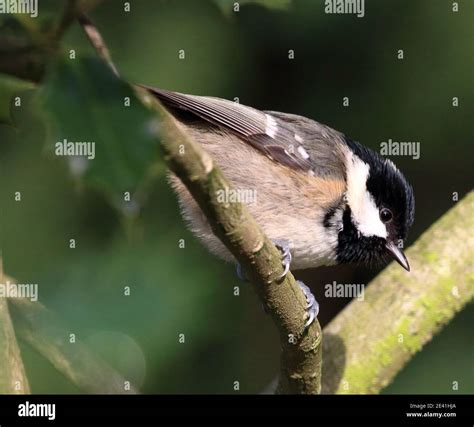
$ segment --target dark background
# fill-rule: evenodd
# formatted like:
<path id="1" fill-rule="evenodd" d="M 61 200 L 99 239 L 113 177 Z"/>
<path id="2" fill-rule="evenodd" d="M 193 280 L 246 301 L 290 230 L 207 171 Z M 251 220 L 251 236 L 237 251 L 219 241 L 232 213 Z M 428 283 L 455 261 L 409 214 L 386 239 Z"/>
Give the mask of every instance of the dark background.
<path id="1" fill-rule="evenodd" d="M 127 80 L 188 93 L 240 99 L 241 104 L 308 116 L 337 129 L 377 151 L 382 141 L 421 141 L 421 158 L 391 157 L 415 187 L 416 219 L 408 240 L 408 246 L 454 204 L 453 191 L 461 198 L 472 188 L 473 126 L 473 1 L 459 1 L 460 12 L 452 13 L 452 1 L 365 1 L 365 17 L 324 14 L 324 1 L 267 1 L 269 7 L 241 1 L 240 13 L 233 13 L 230 1 L 160 1 L 132 0 L 130 13 L 123 13 L 123 2 L 104 2 L 91 15 L 108 44 L 115 62 Z M 33 106 L 15 114 L 16 129 L 0 126 L 2 245 L 5 272 L 23 282 L 40 284 L 40 300 L 63 319 L 65 325 L 138 385 L 144 393 L 233 393 L 234 380 L 240 382 L 240 392 L 261 392 L 279 370 L 279 345 L 276 331 L 249 285 L 238 280 L 233 267 L 212 257 L 185 228 L 175 200 L 163 174 L 154 181 L 137 217 L 130 217 L 115 209 L 99 190 L 75 183 L 62 161 L 44 156 L 46 128 Z M 459 393 L 474 393 L 473 331 L 474 311 L 471 304 L 408 364 L 385 393 L 451 393 L 453 381 L 459 381 Z M 349 301 L 324 298 L 325 283 L 368 283 L 377 270 L 348 266 L 299 272 L 295 275 L 311 286 L 321 306 L 320 321 L 325 324 Z M 27 372 L 34 393 L 66 393 L 79 391 L 30 348 L 22 346 Z M 79 55 L 95 55 L 77 24 L 66 35 L 62 50 L 75 49 Z M 23 192 L 22 204 L 14 203 L 12 195 L 16 191 Z M 77 239 L 77 249 L 68 249 L 69 238 Z M 186 60 L 178 59 L 178 50 L 185 49 Z M 124 286 L 131 286 L 131 296 L 123 296 Z M 40 7 L 51 7 L 55 2 L 40 1 Z M 350 107 L 343 107 L 342 98 L 350 97 Z M 452 107 L 452 97 L 459 97 L 459 107 Z M 404 49 L 404 60 L 397 59 L 398 49 Z M 185 333 L 185 344 L 177 342 L 180 333 Z M 288 60 L 289 48 L 295 51 L 295 59 Z M 185 250 L 178 247 L 179 239 L 185 239 Z M 239 287 L 241 296 L 233 296 L 235 285 Z"/>

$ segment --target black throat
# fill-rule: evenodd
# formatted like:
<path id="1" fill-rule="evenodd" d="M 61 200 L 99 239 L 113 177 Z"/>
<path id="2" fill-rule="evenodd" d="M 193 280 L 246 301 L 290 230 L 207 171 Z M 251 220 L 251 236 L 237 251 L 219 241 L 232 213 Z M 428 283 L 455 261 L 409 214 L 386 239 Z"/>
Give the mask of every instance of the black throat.
<path id="1" fill-rule="evenodd" d="M 352 215 L 350 207 L 346 205 L 342 217 L 342 230 L 338 233 L 337 259 L 339 263 L 363 263 L 374 264 L 383 261 L 385 256 L 384 240 L 380 237 L 374 236 L 367 237 L 360 234 L 352 220 Z"/>

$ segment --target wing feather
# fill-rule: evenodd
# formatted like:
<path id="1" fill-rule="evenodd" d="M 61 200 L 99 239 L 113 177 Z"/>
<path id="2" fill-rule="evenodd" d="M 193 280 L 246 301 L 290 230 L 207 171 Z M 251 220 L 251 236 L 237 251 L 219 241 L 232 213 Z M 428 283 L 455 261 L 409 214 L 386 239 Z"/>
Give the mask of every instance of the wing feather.
<path id="1" fill-rule="evenodd" d="M 265 112 L 227 100 L 211 97 L 189 95 L 147 86 L 143 86 L 163 102 L 172 107 L 192 113 L 204 120 L 220 127 L 227 129 L 274 161 L 294 169 L 305 171 L 311 175 L 315 173 L 314 169 L 318 162 L 313 160 L 311 150 L 307 150 L 309 141 L 303 141 L 308 137 L 307 132 L 303 129 L 299 132 L 299 128 L 293 121 L 282 118 L 282 113 Z M 306 118 L 301 118 L 311 123 L 313 128 L 318 129 L 319 124 Z M 300 116 L 290 116 L 296 118 Z"/>

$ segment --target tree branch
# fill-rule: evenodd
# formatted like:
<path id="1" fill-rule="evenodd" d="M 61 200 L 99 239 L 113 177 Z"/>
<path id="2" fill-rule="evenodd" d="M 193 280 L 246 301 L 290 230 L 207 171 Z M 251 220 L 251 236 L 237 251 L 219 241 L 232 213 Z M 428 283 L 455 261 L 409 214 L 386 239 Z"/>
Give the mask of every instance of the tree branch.
<path id="1" fill-rule="evenodd" d="M 419 350 L 474 297 L 474 280 L 473 267 L 474 237 L 471 232 L 474 228 L 474 192 L 471 192 L 425 232 L 407 252 L 411 267 L 411 273 L 405 272 L 394 262 L 370 283 L 365 292 L 365 301 L 353 301 L 325 327 L 323 353 L 324 360 L 322 393 L 377 393 L 386 386 L 412 357 Z"/>
<path id="2" fill-rule="evenodd" d="M 306 299 L 290 272 L 280 284 L 276 280 L 283 271 L 281 263 L 281 254 L 267 238 L 243 205 L 236 203 L 226 205 L 217 203 L 217 191 L 231 188 L 212 160 L 195 141 L 191 139 L 159 102 L 142 89 L 137 88 L 138 95 L 149 106 L 154 109 L 161 118 L 159 135 L 162 140 L 162 147 L 169 166 L 183 181 L 208 217 L 214 231 L 241 264 L 254 285 L 257 292 L 280 331 L 282 352 L 281 376 L 278 390 L 282 393 L 318 393 L 320 389 L 321 361 L 321 331 L 317 319 L 309 329 L 304 329 Z M 99 33 L 87 18 L 81 18 L 80 22 L 96 51 L 111 67 L 113 71 L 117 73 L 107 48 Z M 70 1 L 66 8 L 58 28 L 50 38 L 54 48 L 54 43 L 69 25 L 73 16 L 77 13 L 77 4 L 94 6 L 96 1 L 82 2 Z M 0 62 L 0 70 L 38 81 L 43 77 L 43 59 L 37 72 L 32 73 L 29 65 L 20 61 L 18 67 L 13 70 Z M 31 343 L 41 350 L 45 348 L 30 335 L 26 335 L 26 328 L 22 330 Z M 51 356 L 59 369 L 65 369 L 58 354 L 52 353 Z M 14 51 L 9 52 L 8 58 L 12 59 Z M 23 305 L 23 316 L 28 313 Z M 33 323 L 29 323 L 29 327 L 34 327 Z"/>
<path id="3" fill-rule="evenodd" d="M 223 203 L 218 200 L 218 193 L 232 188 L 212 159 L 199 144 L 192 140 L 177 121 L 146 91 L 137 89 L 142 100 L 160 115 L 159 132 L 161 146 L 170 169 L 181 179 L 193 196 L 206 216 L 214 232 L 236 258 L 253 284 L 256 292 L 275 323 L 280 333 L 281 352 L 281 369 L 278 389 L 279 393 L 320 393 L 321 352 L 321 331 L 317 320 L 305 332 L 305 297 L 290 272 L 281 283 L 276 280 L 283 273 L 281 254 L 264 234 L 261 228 L 251 216 L 243 204 L 237 203 Z"/>
<path id="4" fill-rule="evenodd" d="M 184 129 L 150 93 L 140 87 L 136 87 L 137 94 L 144 104 L 155 111 L 160 119 L 156 131 L 165 158 L 171 170 L 180 178 L 192 195 L 206 216 L 215 234 L 236 258 L 254 285 L 255 290 L 279 330 L 281 347 L 281 369 L 278 391 L 282 393 L 315 394 L 320 392 L 321 362 L 321 329 L 317 320 L 305 331 L 306 299 L 290 272 L 281 283 L 276 280 L 283 272 L 280 253 L 241 203 L 223 203 L 218 200 L 218 193 L 231 190 L 231 186 L 211 158 L 198 143 L 189 136 Z M 109 65 L 116 75 L 118 74 L 105 43 L 99 32 L 87 17 L 82 17 L 79 21 L 95 50 Z"/>

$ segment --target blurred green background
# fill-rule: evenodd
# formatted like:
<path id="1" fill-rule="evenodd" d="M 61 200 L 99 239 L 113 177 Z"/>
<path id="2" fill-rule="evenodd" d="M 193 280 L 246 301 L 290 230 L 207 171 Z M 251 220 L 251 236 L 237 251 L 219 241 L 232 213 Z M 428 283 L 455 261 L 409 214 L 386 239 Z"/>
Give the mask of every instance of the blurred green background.
<path id="1" fill-rule="evenodd" d="M 126 80 L 188 93 L 239 99 L 242 104 L 308 116 L 337 129 L 377 151 L 381 141 L 421 141 L 421 158 L 392 157 L 415 188 L 416 220 L 407 245 L 413 241 L 455 203 L 452 196 L 457 191 L 460 198 L 472 188 L 474 86 L 473 1 L 459 1 L 459 13 L 452 12 L 452 1 L 366 1 L 363 20 L 351 15 L 325 15 L 323 1 L 305 0 L 265 2 L 271 7 L 242 1 L 239 13 L 232 12 L 233 1 L 158 1 L 132 0 L 130 13 L 123 12 L 123 2 L 104 2 L 90 14 L 108 44 L 116 64 Z M 136 216 L 116 209 L 99 189 L 78 183 L 70 174 L 64 161 L 45 154 L 48 131 L 30 92 L 24 108 L 12 110 L 15 126 L 0 126 L 1 245 L 5 272 L 23 282 L 40 284 L 40 301 L 60 316 L 66 326 L 146 393 L 235 393 L 234 382 L 239 381 L 241 393 L 261 392 L 279 371 L 279 337 L 249 285 L 238 280 L 233 267 L 212 257 L 186 229 L 163 172 L 146 185 L 148 190 Z M 385 393 L 474 393 L 474 312 L 472 303 L 409 363 Z M 362 267 L 347 266 L 299 272 L 295 275 L 310 285 L 321 306 L 320 321 L 324 327 L 348 301 L 324 298 L 324 283 L 368 283 L 379 271 Z M 79 391 L 30 347 L 21 346 L 33 393 L 70 393 Z M 64 52 L 75 49 L 79 56 L 95 56 L 78 25 L 72 26 L 61 44 Z M 40 1 L 40 6 L 51 10 L 62 2 Z M 14 202 L 14 192 L 22 191 L 22 203 Z M 459 97 L 459 107 L 452 107 L 452 97 Z M 404 49 L 404 60 L 397 59 L 398 49 Z M 69 249 L 70 238 L 76 239 L 76 249 Z M 343 96 L 350 99 L 349 108 L 342 105 Z M 185 61 L 177 57 L 180 49 L 185 50 Z M 131 289 L 130 297 L 123 294 L 126 285 Z M 294 59 L 288 60 L 288 50 L 294 50 Z M 453 380 L 459 383 L 458 392 L 452 389 Z M 186 248 L 178 247 L 183 238 Z"/>

